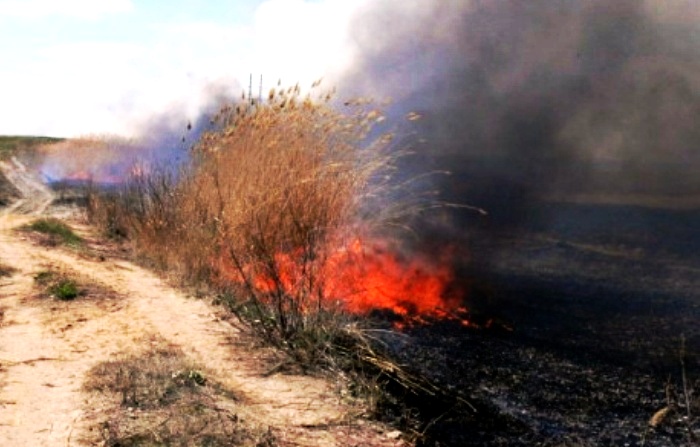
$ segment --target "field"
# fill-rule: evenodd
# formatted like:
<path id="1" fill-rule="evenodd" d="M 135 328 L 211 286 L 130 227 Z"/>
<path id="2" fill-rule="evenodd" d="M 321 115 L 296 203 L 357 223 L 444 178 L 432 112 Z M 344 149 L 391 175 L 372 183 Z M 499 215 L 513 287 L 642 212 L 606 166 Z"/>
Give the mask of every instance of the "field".
<path id="1" fill-rule="evenodd" d="M 360 445 L 395 446 L 406 445 L 403 434 L 370 418 L 372 407 L 350 386 L 353 382 L 343 375 L 303 374 L 298 364 L 251 335 L 250 330 L 232 315 L 213 291 L 172 287 L 182 282 L 160 269 L 160 277 L 130 261 L 136 258 L 128 246 L 106 238 L 85 222 L 84 211 L 38 182 L 40 174 L 32 169 L 31 157 L 18 156 L 18 160 L 1 165 L 15 191 L 8 206 L 0 210 L 0 369 L 0 444 L 7 445 L 190 445 Z"/>
<path id="2" fill-rule="evenodd" d="M 29 373 L 35 362 L 47 362 L 45 371 L 60 373 L 55 357 L 81 372 L 70 384 L 78 387 L 81 375 L 139 365 L 142 351 L 169 364 L 171 356 L 196 379 L 210 376 L 216 387 L 190 396 L 186 379 L 184 399 L 201 399 L 203 415 L 232 396 L 246 396 L 273 408 L 286 405 L 276 397 L 314 404 L 329 392 L 322 382 L 308 381 L 297 373 L 320 375 L 335 383 L 340 401 L 349 397 L 360 407 L 322 407 L 322 415 L 307 414 L 294 405 L 286 416 L 273 410 L 248 415 L 253 425 L 222 424 L 223 432 L 236 433 L 243 441 L 280 445 L 304 438 L 322 442 L 339 435 L 377 445 L 399 445 L 406 440 L 421 446 L 509 445 L 584 446 L 611 445 L 693 445 L 697 440 L 699 404 L 693 393 L 700 383 L 700 274 L 700 211 L 689 202 L 666 207 L 649 200 L 602 196 L 527 202 L 527 218 L 499 222 L 472 209 L 449 208 L 413 219 L 414 228 L 432 237 L 434 247 L 456 244 L 451 263 L 465 306 L 425 313 L 409 296 L 383 307 L 347 313 L 322 297 L 348 272 L 333 248 L 340 241 L 353 241 L 355 207 L 355 194 L 368 194 L 365 181 L 387 165 L 372 164 L 357 172 L 348 151 L 306 154 L 306 138 L 261 152 L 250 140 L 212 136 L 204 147 L 200 168 L 179 182 L 166 171 L 151 177 L 137 177 L 115 196 L 115 188 L 81 191 L 59 182 L 50 206 L 22 195 L 46 194 L 36 189 L 12 191 L 4 196 L 8 203 L 24 202 L 23 211 L 66 216 L 81 238 L 63 242 L 69 232 L 55 220 L 32 221 L 27 215 L 3 213 L 2 308 L 6 344 L 16 328 L 45 327 L 26 340 L 36 356 L 20 358 L 26 347 L 14 347 L 12 362 L 1 359 L 5 377 L 28 385 L 45 379 Z M 162 405 L 132 425 L 130 411 L 98 393 L 89 395 L 104 411 L 57 419 L 65 442 L 97 422 L 109 423 L 109 443 L 142 438 L 141 428 L 176 420 L 181 422 L 156 436 L 163 437 L 191 425 L 193 440 L 200 434 L 178 403 Z M 391 256 L 390 245 L 364 252 L 363 261 L 389 272 L 402 262 L 411 267 L 389 280 L 402 284 L 401 275 L 412 275 L 409 284 L 426 278 L 423 260 L 431 246 L 407 242 L 403 257 Z M 192 302 L 128 259 L 133 259 L 216 301 L 216 307 Z M 15 386 L 4 388 L 4 405 L 26 419 L 36 403 L 20 401 Z M 239 344 L 264 342 L 267 361 L 248 349 L 226 350 L 228 336 Z M 358 409 L 404 431 L 353 419 L 334 423 Z M 40 335 L 46 328 L 69 355 L 43 350 Z M 303 392 L 290 395 L 255 394 L 260 387 L 284 388 L 292 383 Z M 67 209 L 85 203 L 98 232 Z M 93 331 L 104 325 L 119 328 L 130 337 L 110 340 L 107 333 Z M 46 419 L 59 407 L 63 394 L 47 395 Z M 221 145 L 242 143 L 233 159 L 219 153 Z M 68 300 L 59 297 L 62 283 L 76 284 Z M 276 123 L 288 132 L 287 116 L 304 120 L 306 115 L 289 114 Z M 247 358 L 242 374 L 228 357 Z M 288 264 L 296 255 L 302 262 L 302 276 Z M 384 222 L 373 221 L 382 230 L 398 216 L 392 211 Z M 211 315 L 224 326 L 209 335 Z M 42 284 L 37 278 L 49 275 L 64 281 Z M 273 130 L 278 117 L 259 115 Z M 100 363 L 116 352 L 123 363 Z M 455 223 L 446 234 L 437 230 L 446 222 Z M 295 167 L 294 176 L 282 175 L 285 166 Z M 350 269 L 356 282 L 369 277 Z M 253 148 L 250 159 L 241 158 L 241 151 Z M 315 423 L 297 422 L 303 413 Z M 77 413 L 79 395 L 70 395 Z M 233 199 L 240 190 L 248 202 Z M 44 233 L 26 235 L 34 226 Z M 86 360 L 75 353 L 91 352 Z"/>
<path id="3" fill-rule="evenodd" d="M 468 236 L 472 261 L 462 274 L 480 279 L 470 302 L 495 322 L 490 330 L 466 330 L 453 324 L 416 328 L 411 334 L 417 348 L 402 351 L 442 383 L 466 390 L 502 417 L 495 430 L 466 419 L 444 417 L 434 428 L 435 436 L 447 436 L 449 445 L 694 445 L 689 430 L 697 430 L 699 405 L 691 391 L 698 387 L 700 366 L 700 275 L 697 229 L 700 225 L 700 213 L 696 210 L 655 209 L 641 206 L 543 202 L 538 217 L 514 230 L 472 231 Z M 648 426 L 653 415 L 667 407 L 671 409 L 660 424 Z"/>
<path id="4" fill-rule="evenodd" d="M 4 160 L 8 158 L 12 155 L 31 154 L 33 148 L 43 144 L 52 143 L 63 141 L 59 138 L 46 137 L 30 136 L 0 136 L 0 160 Z"/>

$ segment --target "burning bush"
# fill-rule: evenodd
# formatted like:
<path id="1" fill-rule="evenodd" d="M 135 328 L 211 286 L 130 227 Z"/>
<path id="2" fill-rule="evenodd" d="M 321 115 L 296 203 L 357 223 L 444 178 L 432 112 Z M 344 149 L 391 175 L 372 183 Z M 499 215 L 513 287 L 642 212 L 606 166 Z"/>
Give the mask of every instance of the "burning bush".
<path id="1" fill-rule="evenodd" d="M 350 240 L 373 223 L 363 215 L 363 199 L 372 192 L 372 178 L 387 168 L 388 159 L 382 156 L 381 142 L 362 147 L 374 119 L 380 116 L 376 111 L 357 110 L 350 116 L 336 113 L 322 101 L 300 100 L 298 88 L 271 93 L 269 103 L 251 108 L 241 106 L 223 111 L 220 119 L 224 124 L 219 132 L 207 134 L 196 149 L 199 169 L 190 179 L 188 189 L 198 192 L 195 201 L 190 201 L 191 213 L 206 216 L 205 221 L 214 223 L 216 238 L 215 280 L 220 284 L 243 292 L 258 317 L 255 321 L 266 335 L 287 340 L 293 334 L 303 330 L 324 312 L 335 312 L 343 306 L 336 298 L 327 295 L 328 263 L 345 249 Z"/>
<path id="2" fill-rule="evenodd" d="M 111 234 L 129 239 L 140 254 L 164 268 L 178 271 L 190 280 L 214 286 L 222 303 L 265 340 L 287 352 L 300 366 L 341 371 L 353 377 L 358 391 L 369 393 L 377 409 L 392 399 L 376 385 L 389 382 L 418 394 L 443 395 L 438 388 L 394 363 L 377 337 L 391 336 L 387 331 L 375 331 L 356 318 L 377 311 L 382 315 L 394 315 L 396 325 L 444 318 L 461 319 L 466 311 L 447 255 L 429 258 L 405 252 L 401 243 L 384 231 L 428 203 L 421 194 L 409 194 L 406 182 L 392 187 L 392 175 L 399 152 L 392 145 L 391 135 L 378 133 L 373 126 L 384 119 L 368 100 L 346 103 L 349 113 L 340 113 L 331 106 L 328 96 L 302 97 L 299 88 L 273 90 L 266 102 L 236 104 L 223 108 L 213 121 L 213 130 L 203 135 L 191 151 L 188 164 L 171 169 L 136 170 L 121 188 L 100 192 L 94 188 L 88 202 L 88 215 Z"/>
<path id="3" fill-rule="evenodd" d="M 448 260 L 437 259 L 430 263 L 419 256 L 404 256 L 381 230 L 417 208 L 422 196 L 404 194 L 408 201 L 396 200 L 397 187 L 391 187 L 392 169 L 399 154 L 392 146 L 392 134 L 376 132 L 375 124 L 384 118 L 369 100 L 347 101 L 348 113 L 340 113 L 330 105 L 330 95 L 303 96 L 297 87 L 272 90 L 267 101 L 255 103 L 242 102 L 223 108 L 213 121 L 213 130 L 204 134 L 192 149 L 188 166 L 171 169 L 152 169 L 147 175 L 137 169 L 125 186 L 106 197 L 92 195 L 89 213 L 113 234 L 128 236 L 142 253 L 163 267 L 178 269 L 189 278 L 215 285 L 232 310 L 270 341 L 293 351 L 298 343 L 308 352 L 308 335 L 339 326 L 339 315 L 367 314 L 374 310 L 387 310 L 406 321 L 450 317 L 462 313 L 460 291 L 451 286 L 454 279 Z"/>

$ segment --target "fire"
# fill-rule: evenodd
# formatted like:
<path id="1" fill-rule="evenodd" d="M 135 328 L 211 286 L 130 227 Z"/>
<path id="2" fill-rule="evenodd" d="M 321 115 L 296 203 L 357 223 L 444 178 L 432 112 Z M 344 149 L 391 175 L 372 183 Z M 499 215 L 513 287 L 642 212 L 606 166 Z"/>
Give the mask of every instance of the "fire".
<path id="1" fill-rule="evenodd" d="M 43 155 L 39 169 L 43 176 L 45 181 L 49 183 L 63 182 L 74 183 L 86 183 L 93 182 L 98 184 L 111 185 L 121 184 L 130 179 L 145 177 L 152 171 L 148 162 L 149 148 L 134 141 L 125 140 L 114 137 L 95 137 L 93 138 L 81 138 L 66 140 L 41 147 L 38 151 Z"/>
<path id="2" fill-rule="evenodd" d="M 325 274 L 326 282 L 325 296 L 339 298 L 343 301 L 347 310 L 359 314 L 365 314 L 378 309 L 389 310 L 400 316 L 411 318 L 420 316 L 442 318 L 459 307 L 460 298 L 449 291 L 449 286 L 455 281 L 452 269 L 444 262 L 431 263 L 420 257 L 407 260 L 402 260 L 394 253 L 376 243 L 372 245 L 366 246 L 356 239 L 348 248 L 347 252 L 330 257 Z"/>
<path id="3" fill-rule="evenodd" d="M 369 243 L 356 239 L 346 246 L 331 253 L 316 267 L 317 277 L 316 286 L 310 291 L 313 296 L 318 296 L 328 304 L 339 304 L 348 312 L 359 315 L 366 315 L 378 311 L 389 311 L 400 319 L 397 327 L 446 319 L 459 321 L 469 326 L 468 311 L 463 305 L 466 289 L 456 286 L 456 280 L 449 250 L 443 255 L 433 259 L 422 256 L 403 257 L 379 241 Z M 262 294 L 280 291 L 292 297 L 300 296 L 300 288 L 304 286 L 304 272 L 308 272 L 309 266 L 301 262 L 299 253 L 278 253 L 275 257 L 276 279 L 266 274 L 252 274 L 249 280 L 252 286 Z M 234 273 L 229 266 L 227 277 L 241 282 L 241 275 Z"/>
<path id="4" fill-rule="evenodd" d="M 112 175 L 99 172 L 98 173 L 81 170 L 79 171 L 63 174 L 58 177 L 54 177 L 48 174 L 44 173 L 43 174 L 45 180 L 50 183 L 60 182 L 64 182 L 78 184 L 84 184 L 96 182 L 96 183 L 117 185 L 123 183 L 123 177 L 116 175 Z"/>

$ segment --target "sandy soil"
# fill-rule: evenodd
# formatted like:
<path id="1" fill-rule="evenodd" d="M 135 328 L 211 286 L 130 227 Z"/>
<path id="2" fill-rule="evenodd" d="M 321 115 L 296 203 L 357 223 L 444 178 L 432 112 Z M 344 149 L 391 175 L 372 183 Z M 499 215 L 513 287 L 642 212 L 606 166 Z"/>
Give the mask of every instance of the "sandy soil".
<path id="1" fill-rule="evenodd" d="M 0 278 L 0 310 L 4 311 L 0 327 L 0 446 L 87 446 L 88 431 L 99 423 L 100 407 L 81 390 L 86 372 L 96 364 L 127 352 L 143 350 L 157 339 L 178 347 L 193 360 L 209 369 L 215 379 L 241 396 L 258 423 L 270 427 L 283 445 L 322 446 L 392 446 L 405 445 L 392 430 L 356 417 L 363 409 L 341 400 L 334 384 L 317 378 L 278 374 L 266 377 L 269 366 L 263 361 L 264 352 L 252 348 L 246 337 L 218 315 L 219 310 L 205 301 L 188 297 L 152 273 L 124 260 L 86 256 L 78 251 L 40 246 L 15 231 L 16 227 L 30 220 L 31 216 L 16 212 L 39 214 L 46 210 L 49 197 L 41 186 L 25 181 L 24 191 L 30 192 L 16 205 L 0 214 L 0 260 L 17 270 L 10 278 Z M 47 266 L 76 273 L 97 285 L 104 296 L 90 296 L 66 303 L 40 298 L 32 277 Z"/>

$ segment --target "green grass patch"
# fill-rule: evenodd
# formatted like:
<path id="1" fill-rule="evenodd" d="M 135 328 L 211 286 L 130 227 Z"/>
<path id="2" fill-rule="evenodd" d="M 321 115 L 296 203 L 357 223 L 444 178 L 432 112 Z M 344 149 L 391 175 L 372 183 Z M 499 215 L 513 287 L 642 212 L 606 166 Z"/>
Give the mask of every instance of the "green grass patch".
<path id="1" fill-rule="evenodd" d="M 202 369 L 188 360 L 180 350 L 168 347 L 157 347 L 137 355 L 130 355 L 98 364 L 89 372 L 84 386 L 86 390 L 112 397 L 115 404 L 106 414 L 106 418 L 99 426 L 102 438 L 101 445 L 129 447 L 136 446 L 167 446 L 171 445 L 220 447 L 227 446 L 253 446 L 266 447 L 276 445 L 270 431 L 254 427 L 238 415 L 242 409 L 236 401 L 234 394 L 210 380 Z"/>
<path id="2" fill-rule="evenodd" d="M 83 245 L 83 241 L 66 223 L 54 218 L 42 218 L 31 223 L 23 227 L 23 230 L 39 233 L 47 237 L 46 242 L 52 245 L 57 245 L 61 244 L 76 247 Z"/>
<path id="3" fill-rule="evenodd" d="M 64 273 L 51 270 L 45 270 L 36 274 L 34 277 L 35 282 L 44 289 L 45 295 L 64 301 L 70 301 L 86 293 L 76 280 Z"/>
<path id="4" fill-rule="evenodd" d="M 50 290 L 51 294 L 57 298 L 61 300 L 71 300 L 76 298 L 79 294 L 79 290 L 77 284 L 73 281 L 69 279 L 65 279 L 67 280 L 62 280 L 55 284 Z"/>

